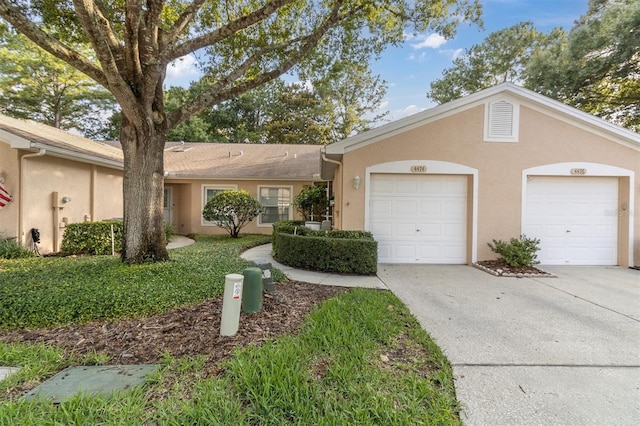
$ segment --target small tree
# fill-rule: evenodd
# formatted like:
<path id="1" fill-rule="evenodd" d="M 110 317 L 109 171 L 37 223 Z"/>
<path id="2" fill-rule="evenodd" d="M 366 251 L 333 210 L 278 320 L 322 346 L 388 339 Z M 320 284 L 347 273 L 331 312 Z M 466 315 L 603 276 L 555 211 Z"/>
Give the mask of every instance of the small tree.
<path id="1" fill-rule="evenodd" d="M 328 204 L 326 193 L 326 184 L 322 184 L 309 187 L 302 190 L 294 199 L 294 205 L 299 213 L 303 216 L 304 220 L 318 220 L 326 211 Z"/>
<path id="2" fill-rule="evenodd" d="M 259 215 L 263 208 L 259 201 L 250 195 L 247 191 L 241 190 L 231 190 L 218 193 L 208 201 L 203 210 L 203 216 L 205 220 L 214 222 L 216 225 L 227 230 L 232 238 L 238 238 L 241 229 L 252 220 Z"/>

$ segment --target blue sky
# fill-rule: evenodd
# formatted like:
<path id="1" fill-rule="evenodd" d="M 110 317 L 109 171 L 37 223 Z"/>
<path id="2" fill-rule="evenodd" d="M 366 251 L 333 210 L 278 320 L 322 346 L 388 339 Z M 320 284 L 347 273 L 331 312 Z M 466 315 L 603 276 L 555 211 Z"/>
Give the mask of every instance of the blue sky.
<path id="1" fill-rule="evenodd" d="M 408 38 L 402 46 L 387 49 L 382 55 L 381 59 L 372 64 L 373 71 L 387 81 L 388 89 L 381 111 L 390 111 L 386 119 L 392 121 L 415 113 L 434 106 L 426 97 L 430 82 L 441 77 L 443 70 L 451 66 L 454 57 L 473 45 L 481 42 L 490 33 L 524 21 L 532 21 L 538 31 L 547 32 L 556 27 L 561 27 L 568 31 L 576 20 L 587 11 L 588 0 L 482 0 L 484 31 L 474 25 L 463 24 L 459 26 L 456 36 L 450 40 L 445 40 L 437 34 L 426 33 L 414 38 Z M 188 57 L 174 67 L 169 67 L 166 82 L 167 86 L 184 84 L 199 77 L 193 66 L 193 59 Z"/>

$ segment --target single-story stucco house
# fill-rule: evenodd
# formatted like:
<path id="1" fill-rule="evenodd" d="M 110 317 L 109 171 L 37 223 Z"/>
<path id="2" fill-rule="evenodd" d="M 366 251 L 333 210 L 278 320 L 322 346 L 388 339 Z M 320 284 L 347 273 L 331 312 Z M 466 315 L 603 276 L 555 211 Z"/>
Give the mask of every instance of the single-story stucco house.
<path id="1" fill-rule="evenodd" d="M 31 229 L 39 229 L 41 241 L 39 247 L 42 252 L 55 252 L 59 250 L 65 226 L 70 223 L 101 220 L 122 216 L 123 207 L 122 196 L 122 182 L 123 168 L 122 151 L 106 144 L 95 142 L 49 126 L 30 121 L 20 120 L 0 115 L 0 182 L 12 199 L 0 209 L 0 238 L 17 238 L 27 246 L 32 246 Z"/>
<path id="2" fill-rule="evenodd" d="M 178 234 L 226 232 L 202 219 L 201 212 L 208 199 L 223 189 L 245 189 L 261 201 L 267 209 L 242 232 L 271 233 L 274 220 L 299 218 L 292 201 L 302 188 L 328 180 L 334 208 L 328 215 L 336 229 L 370 230 L 379 244 L 380 263 L 440 263 L 467 264 L 497 257 L 486 245 L 494 239 L 509 239 L 523 234 L 541 240 L 539 257 L 543 264 L 640 266 L 640 171 L 640 135 L 507 82 L 324 147 L 304 145 L 169 143 L 165 149 L 165 219 Z M 0 210 L 0 237 L 15 237 L 30 245 L 30 229 L 40 229 L 42 252 L 58 250 L 66 223 L 122 217 L 122 152 L 117 144 L 96 142 L 40 124 L 0 116 L 0 182 L 13 199 Z"/>
<path id="3" fill-rule="evenodd" d="M 32 246 L 31 229 L 38 229 L 41 237 L 40 252 L 55 252 L 59 250 L 66 224 L 87 221 L 96 221 L 122 217 L 123 207 L 122 197 L 123 155 L 118 143 L 95 142 L 67 132 L 34 122 L 15 119 L 0 115 L 0 182 L 11 198 L 0 210 L 0 238 L 17 238 L 27 246 Z M 303 188 L 320 181 L 320 147 L 309 145 L 284 145 L 168 143 L 165 149 L 165 219 L 178 234 L 198 233 L 219 234 L 227 231 L 203 220 L 201 213 L 207 201 L 219 191 L 226 189 L 244 189 L 261 201 L 265 208 L 263 213 L 242 230 L 246 233 L 271 233 L 273 221 L 300 218 L 293 205 L 293 199 Z"/>
<path id="4" fill-rule="evenodd" d="M 219 192 L 228 189 L 245 190 L 258 199 L 264 207 L 264 211 L 243 229 L 242 233 L 256 233 L 271 234 L 274 221 L 301 219 L 293 205 L 293 199 L 304 188 L 320 182 L 320 148 L 316 145 L 262 144 L 172 143 L 168 143 L 164 153 L 165 171 L 165 222 L 170 223 L 178 234 L 206 234 L 226 232 L 202 217 L 203 208 L 209 199 Z"/>
<path id="5" fill-rule="evenodd" d="M 539 258 L 543 264 L 640 266 L 640 135 L 515 85 L 506 83 L 436 107 L 327 146 L 322 151 L 322 179 L 333 181 L 334 201 L 334 226 L 341 229 L 364 229 L 372 232 L 379 244 L 379 263 L 434 263 L 467 264 L 496 257 L 486 245 L 494 239 L 509 239 L 523 234 L 541 240 Z"/>

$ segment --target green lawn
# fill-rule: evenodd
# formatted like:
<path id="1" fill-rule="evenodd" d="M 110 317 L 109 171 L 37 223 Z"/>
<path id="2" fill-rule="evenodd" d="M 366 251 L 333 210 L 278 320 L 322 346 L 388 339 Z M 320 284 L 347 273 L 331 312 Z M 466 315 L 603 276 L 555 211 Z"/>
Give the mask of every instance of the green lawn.
<path id="1" fill-rule="evenodd" d="M 0 425 L 27 424 L 191 425 L 210 424 L 280 425 L 415 424 L 460 424 L 449 363 L 402 303 L 391 292 L 366 289 L 355 289 L 325 302 L 308 317 L 299 333 L 239 350 L 220 366 L 222 372 L 214 377 L 206 377 L 206 355 L 174 359 L 165 355 L 161 370 L 153 375 L 146 386 L 117 394 L 108 399 L 80 395 L 58 406 L 42 401 L 25 402 L 15 397 L 15 389 L 26 389 L 70 364 L 107 364 L 109 359 L 98 353 L 77 359 L 52 346 L 0 343 L 0 365 L 19 366 L 23 369 L 0 383 Z M 246 237 L 238 241 L 202 237 L 192 246 L 171 251 L 173 262 L 163 265 L 126 266 L 108 257 L 66 259 L 58 258 L 0 261 L 0 312 L 4 328 L 14 328 L 24 321 L 34 326 L 47 325 L 47 316 L 32 309 L 20 297 L 28 297 L 48 312 L 56 312 L 55 322 L 59 324 L 94 319 L 141 315 L 161 311 L 180 304 L 192 303 L 221 294 L 224 274 L 240 270 L 246 265 L 238 256 L 239 249 L 258 243 L 260 237 Z M 14 305 L 5 301 L 10 296 Z"/>

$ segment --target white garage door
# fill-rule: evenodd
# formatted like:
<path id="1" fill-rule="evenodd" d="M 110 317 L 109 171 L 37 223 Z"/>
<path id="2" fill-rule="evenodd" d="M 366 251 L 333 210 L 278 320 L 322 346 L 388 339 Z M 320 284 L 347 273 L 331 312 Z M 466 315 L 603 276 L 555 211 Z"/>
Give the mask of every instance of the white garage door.
<path id="1" fill-rule="evenodd" d="M 526 203 L 523 233 L 530 237 L 540 238 L 541 242 L 538 258 L 542 264 L 601 265 L 617 265 L 618 218 L 617 214 L 618 192 L 618 178 L 600 177 L 546 177 L 534 176 L 529 178 L 527 185 Z"/>
<path id="2" fill-rule="evenodd" d="M 450 175 L 419 175 L 371 174 L 371 181 L 369 215 L 369 228 L 378 242 L 379 263 L 421 263 L 462 264 L 466 263 L 467 210 L 467 180 L 466 176 Z"/>

